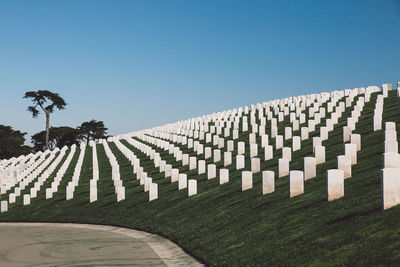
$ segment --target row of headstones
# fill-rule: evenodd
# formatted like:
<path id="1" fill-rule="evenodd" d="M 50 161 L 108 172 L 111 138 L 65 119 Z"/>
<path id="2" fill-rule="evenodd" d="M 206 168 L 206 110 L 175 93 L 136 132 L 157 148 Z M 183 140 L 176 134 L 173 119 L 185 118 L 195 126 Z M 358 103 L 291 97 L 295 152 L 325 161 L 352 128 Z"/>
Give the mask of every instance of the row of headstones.
<path id="1" fill-rule="evenodd" d="M 80 152 L 77 163 L 75 166 L 74 171 L 72 178 L 73 179 L 69 182 L 68 183 L 66 189 L 66 200 L 72 199 L 73 197 L 74 191 L 76 186 L 78 185 L 81 171 L 83 163 L 84 155 L 85 157 L 86 146 L 83 144 L 81 144 L 80 148 Z M 47 192 L 46 190 L 46 194 L 47 196 Z"/>
<path id="2" fill-rule="evenodd" d="M 90 142 L 90 146 L 92 147 L 92 180 L 91 178 L 89 182 L 90 184 L 89 191 L 90 197 L 89 199 L 90 203 L 96 201 L 97 201 L 97 182 L 99 179 L 99 169 L 97 153 L 97 148 L 95 143 L 94 142 Z"/>
<path id="3" fill-rule="evenodd" d="M 120 177 L 119 165 L 114 155 L 109 147 L 107 142 L 103 142 L 103 144 L 106 155 L 109 160 L 110 164 L 112 168 L 112 179 L 114 184 L 115 192 L 117 196 L 117 202 L 118 202 L 125 199 L 125 188 L 122 183 L 122 181 Z"/>
<path id="4" fill-rule="evenodd" d="M 30 190 L 30 194 L 25 194 L 29 196 L 24 196 L 24 205 L 30 204 L 30 200 L 36 197 L 38 192 L 40 188 L 44 183 L 54 172 L 57 167 L 64 156 L 67 149 L 62 149 L 59 155 L 44 172 L 38 179 L 34 184 L 34 185 Z M 56 173 L 56 174 L 51 184 L 51 188 L 46 188 L 46 199 L 52 198 L 53 193 L 58 191 L 58 186 L 54 186 L 59 183 L 62 179 L 69 166 L 76 151 L 76 145 L 72 145 L 70 152 L 64 162 Z"/>
<path id="5" fill-rule="evenodd" d="M 383 209 L 387 209 L 400 204 L 400 156 L 398 153 L 398 147 L 396 126 L 394 122 L 385 122 L 385 141 L 383 158 L 382 181 L 382 193 Z"/>
<path id="6" fill-rule="evenodd" d="M 38 157 L 34 158 L 37 159 L 31 163 L 27 168 L 14 179 L 9 180 L 7 181 L 11 183 L 2 184 L 1 189 L 1 194 L 4 194 L 31 173 L 46 159 L 46 156 L 50 154 L 50 153 L 49 149 L 43 153 L 37 153 Z"/>
<path id="7" fill-rule="evenodd" d="M 33 185 L 30 189 L 30 194 L 24 194 L 23 199 L 23 205 L 29 205 L 31 198 L 35 198 L 40 188 L 58 165 L 64 156 L 67 149 L 66 145 L 60 152 L 56 159 L 55 157 L 56 153 L 50 153 L 50 156 L 36 169 L 31 173 L 35 175 L 29 175 L 23 180 L 22 180 L 20 184 L 14 188 L 14 192 L 9 194 L 9 199 L 7 204 L 3 204 L 6 210 L 8 210 L 8 204 L 16 203 L 16 198 L 20 195 L 22 190 L 27 186 L 37 177 L 37 181 L 35 181 Z M 71 150 L 75 150 L 74 146 Z"/>
<path id="8" fill-rule="evenodd" d="M 44 171 L 47 169 L 49 165 L 53 160 L 55 158 L 56 152 L 51 152 L 49 157 L 40 165 L 23 179 L 22 179 L 18 185 L 13 188 L 13 192 L 8 194 L 9 198 L 9 202 L 10 204 L 15 202 L 17 197 L 21 195 L 21 191 L 24 190 L 27 185 L 42 173 L 47 176 L 49 174 L 48 173 Z M 64 154 L 65 150 L 60 152 L 60 154 Z"/>
<path id="9" fill-rule="evenodd" d="M 34 160 L 38 155 L 36 155 L 32 153 L 28 154 L 30 155 L 24 156 L 20 156 L 16 158 L 15 157 L 9 160 L 5 160 L 0 162 L 0 186 L 3 185 L 14 185 L 17 180 L 18 176 L 31 165 L 32 165 Z"/>
<path id="10" fill-rule="evenodd" d="M 310 114 L 311 112 L 310 116 L 313 116 L 314 114 L 314 112 L 311 108 L 310 110 Z M 349 91 L 345 94 L 341 94 L 343 95 L 347 95 L 351 93 L 353 91 L 351 90 Z M 322 111 L 320 112 L 325 114 L 325 110 L 323 107 L 321 110 Z M 200 137 L 201 138 L 203 137 L 204 139 L 204 136 L 201 136 L 203 134 L 200 134 Z M 328 109 L 331 108 L 330 104 L 329 106 L 328 104 Z M 291 117 L 291 122 L 294 118 L 291 116 Z M 194 135 L 195 137 L 196 135 L 196 131 Z M 190 137 L 193 134 L 189 134 Z M 295 115 L 296 114 L 291 114 L 291 115 Z M 253 127 L 251 128 L 255 128 L 257 127 Z M 198 132 L 197 135 L 199 135 Z M 246 118 L 248 117 L 243 117 Z"/>
<path id="11" fill-rule="evenodd" d="M 205 171 L 205 162 L 201 161 L 199 161 L 199 174 L 204 173 Z M 178 175 L 183 177 L 184 173 L 179 175 L 176 168 L 176 170 L 172 171 L 172 181 L 174 181 Z M 207 169 L 209 170 L 209 176 L 210 178 L 210 173 L 215 173 L 215 171 L 213 167 L 215 167 L 215 165 L 210 163 Z M 254 159 L 253 162 L 252 166 L 252 170 L 253 172 L 257 172 L 257 159 Z M 196 168 L 196 162 L 197 162 L 195 157 L 191 157 L 190 161 L 192 166 L 192 169 Z M 290 152 L 290 148 L 287 148 L 283 150 L 285 150 Z M 317 154 L 321 154 L 322 153 L 318 153 L 319 150 L 322 150 L 318 148 L 317 149 Z M 174 148 L 172 145 L 172 148 L 170 146 L 170 153 L 172 149 Z M 238 161 L 241 162 L 241 160 L 239 157 Z M 358 135 L 352 135 L 355 137 Z M 285 154 L 289 154 L 284 152 L 283 152 Z M 241 165 L 241 163 L 240 163 L 237 165 Z M 351 139 L 356 139 L 354 138 L 353 138 Z M 176 175 L 173 174 L 176 173 Z"/>

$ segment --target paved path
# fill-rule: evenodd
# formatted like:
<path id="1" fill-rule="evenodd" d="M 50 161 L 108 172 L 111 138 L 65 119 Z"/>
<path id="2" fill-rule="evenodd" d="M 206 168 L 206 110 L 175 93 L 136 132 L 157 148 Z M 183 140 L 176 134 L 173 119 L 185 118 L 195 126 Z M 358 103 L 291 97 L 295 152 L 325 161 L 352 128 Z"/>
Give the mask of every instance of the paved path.
<path id="1" fill-rule="evenodd" d="M 156 235 L 140 231 L 110 226 L 58 223 L 0 223 L 0 266 L 100 266 L 201 266 L 198 262 L 171 241 Z"/>

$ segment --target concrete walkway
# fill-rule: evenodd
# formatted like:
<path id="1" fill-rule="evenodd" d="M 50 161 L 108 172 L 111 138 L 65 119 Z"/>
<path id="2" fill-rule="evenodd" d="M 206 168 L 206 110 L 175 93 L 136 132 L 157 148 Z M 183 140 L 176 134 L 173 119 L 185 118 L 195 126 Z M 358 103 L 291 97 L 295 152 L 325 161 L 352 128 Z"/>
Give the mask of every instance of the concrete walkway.
<path id="1" fill-rule="evenodd" d="M 0 266 L 111 266 L 115 265 L 122 266 L 203 266 L 171 241 L 156 235 L 140 231 L 110 226 L 61 223 L 0 223 Z"/>

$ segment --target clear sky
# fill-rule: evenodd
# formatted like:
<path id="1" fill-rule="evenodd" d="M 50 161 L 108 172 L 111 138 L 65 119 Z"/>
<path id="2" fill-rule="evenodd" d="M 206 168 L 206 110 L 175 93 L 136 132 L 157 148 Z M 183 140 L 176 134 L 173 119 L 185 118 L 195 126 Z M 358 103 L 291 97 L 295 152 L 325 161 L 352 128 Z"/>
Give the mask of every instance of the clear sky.
<path id="1" fill-rule="evenodd" d="M 28 133 L 27 137 L 44 129 L 45 121 L 43 114 L 34 120 L 26 110 L 30 102 L 22 97 L 25 91 L 44 89 L 59 93 L 68 103 L 66 110 L 54 112 L 50 120 L 53 126 L 65 125 L 75 127 L 90 119 L 103 120 L 112 135 L 125 133 L 276 98 L 380 84 L 386 82 L 395 83 L 400 80 L 400 1 L 388 0 L 364 1 L 243 1 L 216 1 L 166 0 L 120 1 L 116 0 L 36 1 L 0 1 L 0 123 Z"/>

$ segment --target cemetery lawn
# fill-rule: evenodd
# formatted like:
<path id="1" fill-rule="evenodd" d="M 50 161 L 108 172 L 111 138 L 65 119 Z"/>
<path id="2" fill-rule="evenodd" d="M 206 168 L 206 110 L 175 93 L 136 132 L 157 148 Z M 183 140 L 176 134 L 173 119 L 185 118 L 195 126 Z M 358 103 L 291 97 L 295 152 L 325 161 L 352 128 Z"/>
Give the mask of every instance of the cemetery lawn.
<path id="1" fill-rule="evenodd" d="M 297 265 L 381 265 L 398 264 L 400 260 L 400 205 L 387 210 L 382 210 L 381 189 L 381 175 L 384 141 L 383 131 L 373 132 L 373 110 L 377 94 L 373 94 L 370 102 L 366 104 L 354 131 L 362 136 L 361 151 L 357 153 L 358 163 L 352 167 L 352 177 L 345 180 L 344 197 L 329 203 L 326 199 L 326 170 L 337 168 L 337 156 L 345 154 L 342 139 L 342 128 L 351 109 L 347 109 L 333 132 L 329 133 L 329 139 L 322 144 L 326 147 L 326 163 L 317 166 L 317 177 L 306 181 L 304 185 L 304 194 L 289 199 L 289 177 L 277 178 L 277 163 L 282 151 L 274 152 L 274 159 L 266 162 L 261 159 L 261 170 L 275 170 L 275 192 L 262 196 L 261 173 L 253 175 L 253 188 L 241 193 L 241 172 L 235 170 L 235 158 L 233 153 L 233 163 L 230 167 L 230 182 L 223 185 L 218 185 L 218 172 L 216 179 L 207 180 L 206 175 L 199 175 L 194 171 L 188 172 L 188 179 L 198 179 L 198 194 L 187 198 L 187 190 L 177 190 L 177 183 L 172 183 L 155 169 L 147 157 L 124 141 L 120 141 L 141 158 L 142 166 L 159 186 L 159 198 L 148 203 L 148 195 L 133 174 L 129 162 L 113 143 L 109 144 L 120 165 L 121 178 L 126 189 L 126 200 L 117 203 L 111 176 L 111 168 L 102 145 L 97 145 L 100 176 L 98 183 L 98 201 L 89 204 L 89 181 L 92 177 L 92 151 L 89 146 L 86 151 L 80 180 L 72 200 L 65 201 L 65 187 L 71 179 L 79 152 L 79 148 L 53 199 L 45 200 L 45 188 L 49 187 L 55 175 L 51 176 L 28 206 L 23 206 L 21 196 L 15 204 L 10 204 L 8 212 L 0 214 L 0 221 L 92 223 L 127 227 L 155 233 L 171 239 L 204 264 L 212 266 Z M 394 89 L 384 101 L 383 122 L 396 121 L 397 132 L 400 133 L 400 107 Z M 319 133 L 318 128 L 307 140 L 302 142 L 302 149 L 293 153 L 289 170 L 303 170 L 303 156 L 312 156 L 312 137 Z M 176 166 L 181 164 L 172 161 L 172 156 L 163 151 L 160 156 Z M 284 125 L 279 125 L 279 134 L 284 134 Z M 246 158 L 246 171 L 250 168 L 250 160 Z M 244 140 L 249 133 L 245 133 L 239 136 Z M 3 195 L 2 200 L 8 199 L 8 195 Z M 290 141 L 285 141 L 285 146 L 289 146 Z M 293 135 L 300 135 L 298 130 Z"/>

